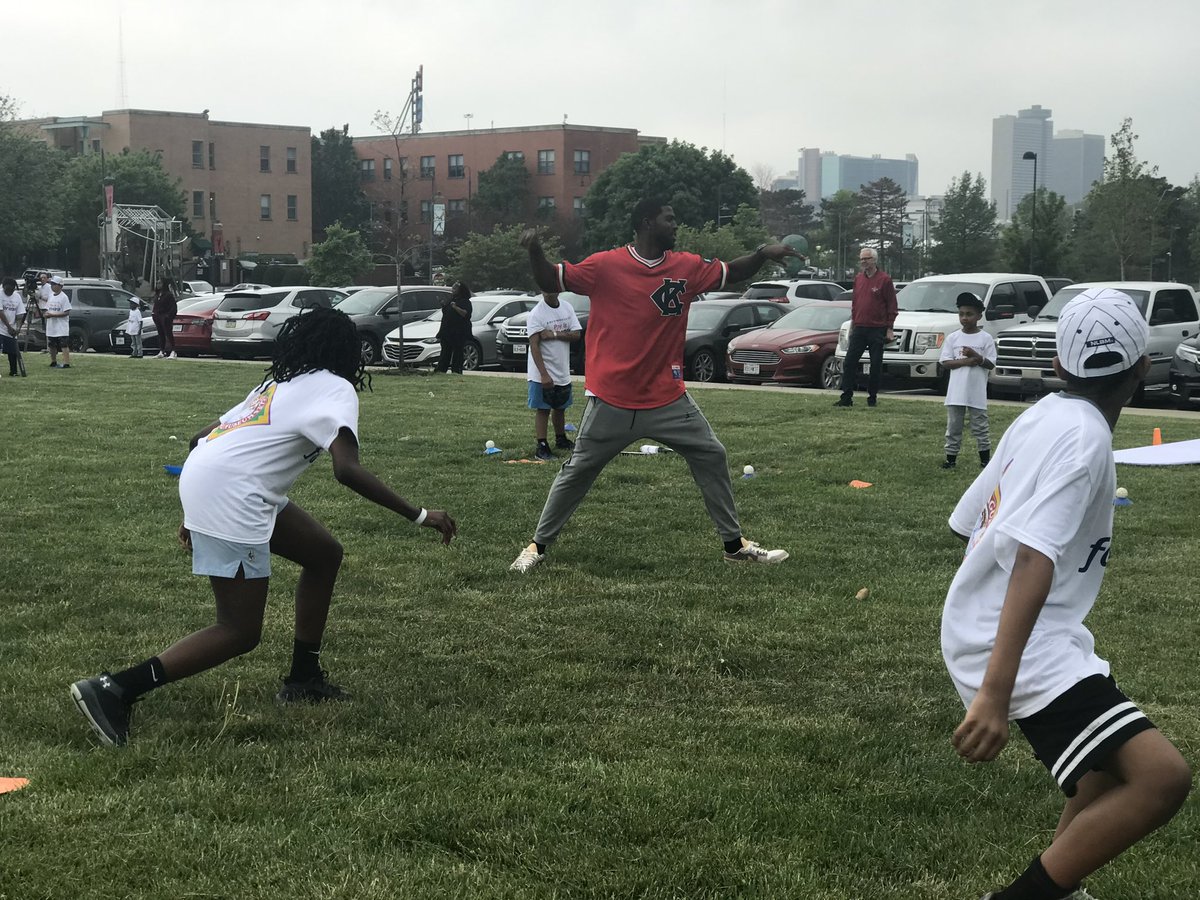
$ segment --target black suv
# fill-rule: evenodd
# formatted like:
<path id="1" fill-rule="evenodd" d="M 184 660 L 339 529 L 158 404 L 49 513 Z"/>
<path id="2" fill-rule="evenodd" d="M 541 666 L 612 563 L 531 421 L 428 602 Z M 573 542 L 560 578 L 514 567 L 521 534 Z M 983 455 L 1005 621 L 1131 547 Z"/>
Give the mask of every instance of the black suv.
<path id="1" fill-rule="evenodd" d="M 71 305 L 70 316 L 69 346 L 72 352 L 83 352 L 90 348 L 100 351 L 111 351 L 110 333 L 113 328 L 128 319 L 131 299 L 137 299 L 133 294 L 107 281 L 98 279 L 66 278 L 62 289 L 68 296 Z M 44 321 L 37 315 L 29 331 L 29 344 L 39 349 L 46 347 Z M 139 300 L 142 311 L 146 310 L 146 304 Z"/>
<path id="2" fill-rule="evenodd" d="M 527 366 L 528 343 L 527 322 L 529 313 L 522 313 L 508 318 L 497 333 L 497 352 L 500 368 L 507 371 L 524 371 Z M 559 294 L 560 300 L 573 306 L 581 326 L 581 339 L 570 344 L 570 366 L 573 374 L 583 374 L 585 367 L 585 348 L 587 324 L 590 308 L 590 297 L 569 292 Z"/>
<path id="3" fill-rule="evenodd" d="M 363 363 L 371 366 L 383 362 L 382 347 L 385 337 L 400 325 L 422 320 L 441 308 L 445 298 L 451 293 L 451 288 L 440 286 L 404 285 L 402 313 L 396 287 L 370 287 L 359 290 L 337 303 L 337 308 L 347 314 L 355 324 L 361 343 Z"/>

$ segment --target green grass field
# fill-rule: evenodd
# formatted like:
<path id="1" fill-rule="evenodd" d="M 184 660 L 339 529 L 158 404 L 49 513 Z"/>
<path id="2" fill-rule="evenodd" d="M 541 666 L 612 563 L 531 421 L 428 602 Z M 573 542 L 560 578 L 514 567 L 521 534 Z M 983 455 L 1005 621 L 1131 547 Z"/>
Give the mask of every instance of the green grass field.
<path id="1" fill-rule="evenodd" d="M 0 606 L 0 775 L 29 777 L 29 787 L 0 797 L 0 898 L 846 898 L 976 898 L 1019 872 L 1050 838 L 1060 805 L 1054 785 L 1018 734 L 996 763 L 975 769 L 957 760 L 949 741 L 963 710 L 940 661 L 940 606 L 962 550 L 944 522 L 977 467 L 940 471 L 943 407 L 885 396 L 879 409 L 833 410 L 831 394 L 705 390 L 694 393 L 727 447 L 746 536 L 792 552 L 782 567 L 730 568 L 680 457 L 620 457 L 603 474 L 542 567 L 524 579 L 505 570 L 531 533 L 557 466 L 504 463 L 533 451 L 522 379 L 377 376 L 361 403 L 362 460 L 415 503 L 449 510 L 461 528 L 453 546 L 338 487 L 322 457 L 291 495 L 326 524 L 347 549 L 322 660 L 355 701 L 330 707 L 279 709 L 272 699 L 289 660 L 295 566 L 277 559 L 263 644 L 251 655 L 152 694 L 138 706 L 128 748 L 102 749 L 67 695 L 71 680 L 138 662 L 212 619 L 212 593 L 177 545 L 178 486 L 161 465 L 183 461 L 189 436 L 246 394 L 261 366 L 79 357 L 70 371 L 51 371 L 32 354 L 29 379 L 2 379 Z M 1196 468 L 1120 470 L 1135 505 L 1117 511 L 1115 547 L 1091 626 L 1122 684 L 1194 764 L 1200 756 L 1200 680 L 1196 673 Z M 1193 797 L 1176 820 L 1087 884 L 1099 900 L 1176 900 L 1200 894 L 1200 803 Z M 1200 437 L 1200 420 L 1125 416 L 1115 446 L 1144 445 L 1158 423 L 1170 441 Z M 994 441 L 1019 410 L 993 407 Z M 482 455 L 487 438 L 506 450 L 497 458 Z"/>

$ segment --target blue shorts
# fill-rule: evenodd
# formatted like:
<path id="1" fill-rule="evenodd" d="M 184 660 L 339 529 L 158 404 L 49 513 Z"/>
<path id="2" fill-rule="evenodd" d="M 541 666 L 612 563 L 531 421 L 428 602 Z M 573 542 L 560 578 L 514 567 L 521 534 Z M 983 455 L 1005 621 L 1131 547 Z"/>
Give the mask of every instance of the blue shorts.
<path id="1" fill-rule="evenodd" d="M 565 401 L 561 398 L 556 398 L 559 402 L 552 403 L 544 396 L 543 385 L 536 381 L 529 381 L 528 408 L 536 410 L 549 410 L 554 409 L 563 410 L 573 405 L 573 392 L 571 383 L 564 385 L 556 385 L 554 389 L 565 396 Z"/>
<path id="2" fill-rule="evenodd" d="M 218 538 L 192 531 L 191 536 L 193 555 L 193 574 L 197 575 L 235 578 L 240 567 L 246 579 L 270 578 L 271 571 L 269 542 L 258 544 L 243 544 Z"/>

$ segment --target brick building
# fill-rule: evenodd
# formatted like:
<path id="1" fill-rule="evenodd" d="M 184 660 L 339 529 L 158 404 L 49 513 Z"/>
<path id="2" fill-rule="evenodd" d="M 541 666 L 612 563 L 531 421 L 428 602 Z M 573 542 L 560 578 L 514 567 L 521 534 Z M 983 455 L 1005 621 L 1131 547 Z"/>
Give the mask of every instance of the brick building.
<path id="1" fill-rule="evenodd" d="M 309 127 L 215 121 L 207 114 L 127 109 L 102 112 L 99 116 L 32 119 L 20 123 L 55 146 L 72 153 L 118 154 L 124 150 L 145 150 L 159 154 L 165 172 L 180 179 L 186 200 L 186 214 L 194 231 L 212 244 L 215 251 L 231 260 L 244 253 L 287 254 L 306 258 L 311 238 L 311 133 Z M 237 274 L 227 271 L 216 280 L 226 282 Z M 84 257 L 84 267 L 96 267 L 96 260 Z"/>

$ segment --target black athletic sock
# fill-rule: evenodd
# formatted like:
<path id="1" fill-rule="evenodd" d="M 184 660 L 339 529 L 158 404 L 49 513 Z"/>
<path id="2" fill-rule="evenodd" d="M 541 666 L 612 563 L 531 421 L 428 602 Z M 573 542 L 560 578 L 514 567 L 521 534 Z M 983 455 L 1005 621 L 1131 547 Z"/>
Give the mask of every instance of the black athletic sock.
<path id="1" fill-rule="evenodd" d="M 539 555 L 545 554 L 547 549 L 548 545 L 537 543 L 535 541 L 535 546 Z"/>
<path id="2" fill-rule="evenodd" d="M 537 446 L 543 446 L 548 448 L 548 440 L 544 438 L 542 439 L 537 439 Z"/>
<path id="3" fill-rule="evenodd" d="M 724 548 L 727 553 L 735 553 L 742 549 L 741 537 L 740 537 L 724 542 Z"/>
<path id="4" fill-rule="evenodd" d="M 1074 892 L 1077 887 L 1063 888 L 1056 884 L 1045 871 L 1039 856 L 1033 860 L 1027 869 L 1011 884 L 1002 891 L 995 895 L 995 900 L 1061 900 Z"/>
<path id="5" fill-rule="evenodd" d="M 127 699 L 131 702 L 141 696 L 167 683 L 167 678 L 161 662 L 158 657 L 154 657 L 111 676 L 113 681 L 125 692 Z"/>
<path id="6" fill-rule="evenodd" d="M 321 676 L 320 659 L 320 643 L 307 642 L 296 639 L 294 643 L 291 671 L 286 681 L 295 682 L 307 681 Z"/>

